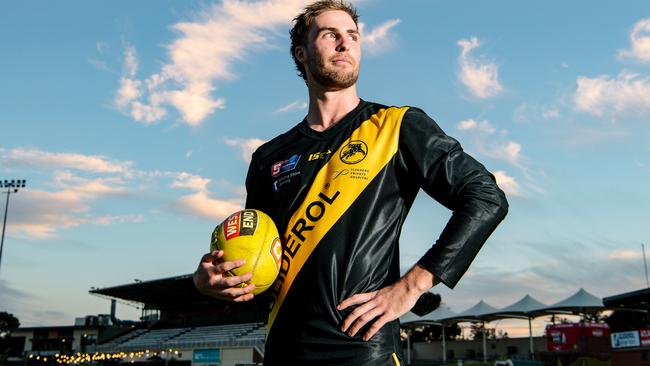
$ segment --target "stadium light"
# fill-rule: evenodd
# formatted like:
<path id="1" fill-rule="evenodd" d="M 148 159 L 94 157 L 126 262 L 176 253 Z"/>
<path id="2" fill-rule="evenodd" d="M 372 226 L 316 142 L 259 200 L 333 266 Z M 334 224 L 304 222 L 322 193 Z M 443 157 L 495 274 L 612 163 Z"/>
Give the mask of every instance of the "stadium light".
<path id="1" fill-rule="evenodd" d="M 9 199 L 11 193 L 17 193 L 20 188 L 26 188 L 26 180 L 22 179 L 23 180 L 6 180 L 0 181 L 0 188 L 5 188 L 7 192 L 2 192 L 7 195 L 6 200 L 2 233 L 0 241 L 0 266 L 1 268 L 2 256 L 2 252 L 4 244 L 5 228 L 7 219 Z"/>

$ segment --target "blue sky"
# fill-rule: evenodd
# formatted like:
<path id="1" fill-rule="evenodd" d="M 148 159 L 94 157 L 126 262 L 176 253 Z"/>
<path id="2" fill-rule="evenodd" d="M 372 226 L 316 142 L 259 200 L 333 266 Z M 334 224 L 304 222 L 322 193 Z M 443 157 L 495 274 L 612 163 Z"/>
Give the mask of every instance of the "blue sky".
<path id="1" fill-rule="evenodd" d="M 83 1 L 10 3 L 0 13 L 0 104 L 2 127 L 0 134 L 0 179 L 27 179 L 28 187 L 11 198 L 0 278 L 0 309 L 16 314 L 24 325 L 71 324 L 75 316 L 109 312 L 109 302 L 86 293 L 90 289 L 191 273 L 209 245 L 210 233 L 226 214 L 241 207 L 245 194 L 243 183 L 252 149 L 302 120 L 307 102 L 305 84 L 296 76 L 288 51 L 289 21 L 305 2 L 293 1 L 193 2 L 154 1 L 93 3 Z M 649 245 L 650 119 L 650 9 L 644 1 L 625 1 L 625 5 L 579 1 L 518 2 L 412 1 L 365 0 L 356 2 L 363 22 L 363 60 L 358 89 L 362 98 L 390 105 L 414 105 L 423 109 L 494 173 L 509 197 L 510 211 L 455 290 L 436 288 L 454 311 L 462 311 L 482 299 L 497 307 L 513 304 L 527 293 L 548 304 L 562 300 L 583 287 L 600 298 L 645 287 L 641 243 Z M 422 193 L 418 198 L 403 230 L 401 248 L 404 271 L 426 251 L 446 223 L 450 213 Z M 118 318 L 137 318 L 138 310 L 119 305 Z M 516 332 L 527 324 L 510 324 Z"/>

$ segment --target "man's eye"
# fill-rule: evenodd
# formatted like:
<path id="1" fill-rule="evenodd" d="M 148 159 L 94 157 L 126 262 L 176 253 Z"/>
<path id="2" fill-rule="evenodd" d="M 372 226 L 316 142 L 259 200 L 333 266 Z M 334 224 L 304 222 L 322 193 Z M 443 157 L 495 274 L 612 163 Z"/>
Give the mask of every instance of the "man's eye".
<path id="1" fill-rule="evenodd" d="M 336 37 L 335 33 L 331 32 L 329 32 L 325 34 L 324 37 L 327 38 L 336 38 Z"/>

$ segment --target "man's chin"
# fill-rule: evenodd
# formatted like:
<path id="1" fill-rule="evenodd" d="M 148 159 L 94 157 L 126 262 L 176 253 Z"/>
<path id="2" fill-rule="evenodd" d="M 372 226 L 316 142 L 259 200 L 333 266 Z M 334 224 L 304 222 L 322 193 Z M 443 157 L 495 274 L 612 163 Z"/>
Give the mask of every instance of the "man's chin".
<path id="1" fill-rule="evenodd" d="M 359 75 L 351 74 L 347 74 L 343 75 L 340 73 L 333 73 L 328 75 L 321 75 L 318 77 L 314 77 L 315 81 L 320 85 L 328 90 L 332 91 L 346 89 L 356 84 Z"/>

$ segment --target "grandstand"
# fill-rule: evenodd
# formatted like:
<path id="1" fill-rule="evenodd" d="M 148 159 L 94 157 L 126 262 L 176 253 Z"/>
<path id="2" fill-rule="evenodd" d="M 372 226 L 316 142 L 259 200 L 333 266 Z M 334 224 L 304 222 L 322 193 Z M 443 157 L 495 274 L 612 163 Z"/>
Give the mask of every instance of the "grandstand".
<path id="1" fill-rule="evenodd" d="M 171 360 L 178 365 L 215 365 L 226 366 L 247 365 L 260 363 L 263 358 L 267 313 L 270 299 L 264 295 L 256 297 L 253 301 L 240 304 L 220 300 L 200 294 L 193 285 L 192 275 L 188 275 L 91 290 L 91 294 L 109 299 L 138 304 L 143 310 L 143 317 L 146 321 L 110 337 L 100 337 L 96 350 L 99 352 L 114 353 L 124 352 L 129 353 L 146 352 L 147 358 L 152 354 L 158 357 L 164 356 L 167 363 Z M 111 318 L 117 327 L 121 323 L 112 312 Z"/>

